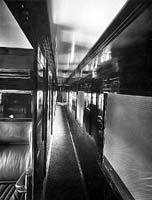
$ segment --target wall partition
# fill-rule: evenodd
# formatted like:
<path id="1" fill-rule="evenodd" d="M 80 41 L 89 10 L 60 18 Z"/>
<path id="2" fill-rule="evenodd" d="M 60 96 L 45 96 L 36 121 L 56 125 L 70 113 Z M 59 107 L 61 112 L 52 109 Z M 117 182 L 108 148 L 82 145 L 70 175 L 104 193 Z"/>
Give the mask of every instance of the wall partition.
<path id="1" fill-rule="evenodd" d="M 123 197 L 123 199 L 148 200 L 150 200 L 152 195 L 152 189 L 151 191 L 152 183 L 152 144 L 152 122 L 151 124 L 152 116 L 152 97 L 146 97 L 126 95 L 120 95 L 108 94 L 107 97 L 106 110 L 105 119 L 104 142 L 104 147 L 103 152 L 104 158 L 103 165 Z"/>

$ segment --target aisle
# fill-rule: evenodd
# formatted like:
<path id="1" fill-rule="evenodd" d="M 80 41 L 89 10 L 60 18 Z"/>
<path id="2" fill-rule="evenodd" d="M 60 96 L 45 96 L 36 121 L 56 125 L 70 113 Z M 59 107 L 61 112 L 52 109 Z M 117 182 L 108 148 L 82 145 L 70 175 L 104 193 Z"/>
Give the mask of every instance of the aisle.
<path id="1" fill-rule="evenodd" d="M 64 115 L 63 111 L 62 106 L 57 105 L 56 112 L 55 120 L 54 121 L 53 140 L 51 154 L 50 165 L 48 175 L 48 179 L 46 185 L 46 191 L 45 200 L 54 200 L 58 199 L 65 200 L 71 199 L 69 200 L 84 200 L 86 199 L 86 195 L 84 187 L 84 185 L 80 172 L 76 158 L 76 152 L 74 152 L 74 148 L 72 142 L 67 123 L 66 115 Z"/>

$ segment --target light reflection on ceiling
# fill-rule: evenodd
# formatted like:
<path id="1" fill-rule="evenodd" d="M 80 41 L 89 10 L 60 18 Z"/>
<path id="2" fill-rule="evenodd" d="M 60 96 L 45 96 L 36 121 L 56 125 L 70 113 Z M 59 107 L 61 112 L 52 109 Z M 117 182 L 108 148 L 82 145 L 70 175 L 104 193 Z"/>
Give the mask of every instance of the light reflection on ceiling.
<path id="1" fill-rule="evenodd" d="M 4 0 L 0 0 L 0 47 L 20 48 L 27 48 L 32 49 L 32 47 L 30 43 L 29 42 L 21 29 L 13 16 L 6 5 L 3 1 Z"/>
<path id="2" fill-rule="evenodd" d="M 122 7 L 123 7 L 127 0 L 82 0 L 51 0 L 53 1 L 47 0 L 48 6 L 48 10 L 50 18 L 50 23 L 53 30 L 53 35 L 55 36 L 54 41 L 56 41 L 55 47 L 56 55 L 56 59 L 58 70 L 62 73 L 61 75 L 65 76 L 62 71 L 70 71 L 74 70 L 86 55 L 91 48 L 99 38 L 109 25 L 116 16 Z"/>

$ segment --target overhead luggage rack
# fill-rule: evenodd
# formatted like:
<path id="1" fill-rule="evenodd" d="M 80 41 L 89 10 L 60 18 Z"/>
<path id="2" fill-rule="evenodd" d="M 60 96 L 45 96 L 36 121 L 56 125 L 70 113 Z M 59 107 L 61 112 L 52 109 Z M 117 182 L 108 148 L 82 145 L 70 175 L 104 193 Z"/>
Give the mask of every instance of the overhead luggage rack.
<path id="1" fill-rule="evenodd" d="M 10 69 L 12 70 L 8 69 L 0 69 L 0 78 L 5 78 L 20 79 L 30 79 L 31 78 L 31 74 L 30 70 L 16 70 Z"/>
<path id="2" fill-rule="evenodd" d="M 0 47 L 0 89 L 13 90 L 32 90 L 33 88 L 33 61 L 34 56 L 33 49 L 10 48 L 9 48 Z"/>

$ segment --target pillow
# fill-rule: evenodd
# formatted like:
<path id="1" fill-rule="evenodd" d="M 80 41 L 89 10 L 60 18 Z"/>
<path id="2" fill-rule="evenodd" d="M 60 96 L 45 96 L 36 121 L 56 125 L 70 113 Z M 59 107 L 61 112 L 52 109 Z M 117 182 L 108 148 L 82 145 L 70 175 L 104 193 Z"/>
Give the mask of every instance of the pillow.
<path id="1" fill-rule="evenodd" d="M 32 130 L 32 122 L 7 122 L 1 121 L 0 124 L 0 143 L 30 143 L 30 137 Z"/>

